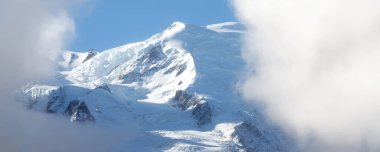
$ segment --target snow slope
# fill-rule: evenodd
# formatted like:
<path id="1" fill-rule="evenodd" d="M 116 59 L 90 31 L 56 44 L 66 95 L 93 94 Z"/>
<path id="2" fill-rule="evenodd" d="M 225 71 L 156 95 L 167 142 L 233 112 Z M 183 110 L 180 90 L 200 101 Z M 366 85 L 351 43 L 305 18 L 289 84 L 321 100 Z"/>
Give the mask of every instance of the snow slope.
<path id="1" fill-rule="evenodd" d="M 135 126 L 138 136 L 122 145 L 116 145 L 122 151 L 295 151 L 289 140 L 278 128 L 271 124 L 260 114 L 259 109 L 254 109 L 244 104 L 236 90 L 236 83 L 245 67 L 240 54 L 241 44 L 241 37 L 244 32 L 244 27 L 238 23 L 231 22 L 209 25 L 205 27 L 201 27 L 180 22 L 175 22 L 165 30 L 144 41 L 125 45 L 97 53 L 91 52 L 85 53 L 63 52 L 61 58 L 56 61 L 61 67 L 55 81 L 56 83 L 37 84 L 29 86 L 24 89 L 24 102 L 29 109 L 43 112 L 67 115 L 68 120 L 77 123 L 90 123 L 107 129 L 113 126 Z"/>

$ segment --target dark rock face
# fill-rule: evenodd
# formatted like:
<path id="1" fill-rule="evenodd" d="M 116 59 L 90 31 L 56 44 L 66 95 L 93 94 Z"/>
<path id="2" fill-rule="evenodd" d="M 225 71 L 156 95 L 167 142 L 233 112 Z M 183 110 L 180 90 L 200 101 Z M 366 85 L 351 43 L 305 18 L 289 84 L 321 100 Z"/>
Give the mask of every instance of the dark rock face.
<path id="1" fill-rule="evenodd" d="M 146 54 L 142 55 L 143 56 L 137 58 L 130 61 L 131 63 L 129 66 L 136 68 L 132 71 L 129 71 L 121 75 L 120 75 L 118 79 L 127 84 L 132 83 L 137 81 L 141 81 L 144 77 L 148 77 L 153 75 L 155 72 L 155 70 L 159 69 L 164 68 L 170 65 L 170 62 L 166 61 L 165 62 L 166 57 L 164 53 L 162 51 L 162 46 L 149 46 L 147 51 Z M 155 66 L 150 66 L 153 65 Z"/>
<path id="2" fill-rule="evenodd" d="M 211 122 L 212 118 L 212 111 L 208 103 L 208 102 L 204 101 L 206 102 L 200 103 L 199 102 L 193 110 L 192 113 L 194 117 L 198 122 L 197 123 L 198 126 L 202 126 Z"/>
<path id="3" fill-rule="evenodd" d="M 51 113 L 57 113 L 59 111 L 63 112 L 62 111 L 63 108 L 64 110 L 64 106 L 65 102 L 64 99 L 65 93 L 64 89 L 60 87 L 56 90 L 52 91 L 49 96 L 50 96 L 46 106 L 46 112 Z"/>
<path id="4" fill-rule="evenodd" d="M 247 152 L 259 152 L 270 151 L 265 149 L 270 144 L 270 140 L 267 140 L 261 131 L 254 125 L 249 122 L 245 121 L 239 125 L 235 127 L 235 132 L 231 135 L 237 139 L 238 145 L 239 148 Z"/>
<path id="5" fill-rule="evenodd" d="M 176 72 L 176 76 L 178 76 L 183 73 L 186 69 L 186 65 L 183 65 L 179 64 L 177 65 L 172 67 L 165 71 L 164 74 L 168 74 L 174 72 Z"/>
<path id="6" fill-rule="evenodd" d="M 241 150 L 238 151 L 253 152 L 297 152 L 298 150 L 294 148 L 292 140 L 287 137 L 280 129 L 275 126 L 269 125 L 262 117 L 259 113 L 250 113 L 243 116 L 244 121 L 240 124 L 236 126 L 234 131 L 232 135 L 231 135 L 236 143 L 237 148 Z"/>
<path id="7" fill-rule="evenodd" d="M 70 66 L 77 58 L 78 60 L 78 56 L 74 54 L 71 54 L 69 64 Z"/>
<path id="8" fill-rule="evenodd" d="M 208 103 L 203 97 L 195 95 L 189 94 L 187 92 L 182 90 L 178 90 L 173 100 L 177 102 L 175 106 L 180 108 L 182 110 L 186 110 L 192 107 L 194 107 L 194 109 L 192 109 L 192 113 L 194 117 L 197 121 L 197 125 L 200 126 L 206 125 L 207 124 L 211 122 L 212 118 L 212 110 Z"/>
<path id="9" fill-rule="evenodd" d="M 73 100 L 73 102 L 72 100 L 66 109 L 64 113 L 70 116 L 71 116 L 71 121 L 74 122 L 95 122 L 95 119 L 89 110 L 85 102 L 77 100 Z"/>
<path id="10" fill-rule="evenodd" d="M 95 89 L 101 89 L 105 90 L 109 92 L 111 92 L 111 90 L 108 86 L 107 84 L 103 84 L 101 85 L 96 87 Z"/>
<path id="11" fill-rule="evenodd" d="M 53 96 L 48 102 L 46 108 L 46 112 L 51 113 L 56 113 L 57 111 L 54 107 L 54 105 L 57 101 L 58 103 L 61 97 L 57 95 Z"/>
<path id="12" fill-rule="evenodd" d="M 90 122 L 94 123 L 95 119 L 84 101 L 75 100 L 79 97 L 88 94 L 91 90 L 81 88 L 74 86 L 65 86 L 54 89 L 48 90 L 48 92 L 44 92 L 40 90 L 31 90 L 35 92 L 29 92 L 27 93 L 40 95 L 34 98 L 29 96 L 24 97 L 25 103 L 28 109 L 38 110 L 42 110 L 47 113 L 54 114 L 62 114 L 70 117 L 70 122 Z M 110 90 L 106 84 L 98 89 L 103 89 L 107 91 L 111 91 Z M 76 92 L 77 94 L 73 96 L 69 94 Z"/>
<path id="13" fill-rule="evenodd" d="M 96 54 L 93 50 L 94 49 L 90 49 L 89 52 L 88 51 L 86 58 L 81 62 L 83 63 L 94 57 Z"/>
<path id="14" fill-rule="evenodd" d="M 189 94 L 182 90 L 178 90 L 175 95 L 174 100 L 178 102 L 176 106 L 177 106 L 182 109 L 180 110 L 185 110 L 189 108 L 198 104 L 202 99 L 198 99 L 196 96 L 192 95 Z"/>
<path id="15" fill-rule="evenodd" d="M 239 125 L 235 127 L 235 131 L 233 134 L 233 136 L 237 137 L 238 142 L 239 142 L 246 151 L 250 152 L 259 151 L 255 149 L 260 147 L 254 147 L 249 145 L 257 145 L 257 142 L 256 144 L 252 144 L 260 140 L 265 140 L 265 138 L 262 138 L 263 134 L 257 127 L 250 123 L 246 121 L 245 121 Z M 268 142 L 270 141 L 265 141 Z"/>

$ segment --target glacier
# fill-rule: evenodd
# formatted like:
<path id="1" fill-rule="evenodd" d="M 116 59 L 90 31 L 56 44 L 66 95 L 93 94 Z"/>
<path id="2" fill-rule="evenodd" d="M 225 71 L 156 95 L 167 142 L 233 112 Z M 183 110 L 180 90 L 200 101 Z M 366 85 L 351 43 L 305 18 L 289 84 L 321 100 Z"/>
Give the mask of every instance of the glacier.
<path id="1" fill-rule="evenodd" d="M 82 53 L 70 51 L 64 51 L 55 59 L 58 68 L 56 76 L 50 80 L 30 83 L 23 88 L 21 101 L 29 110 L 56 115 L 63 115 L 75 125 L 95 125 L 108 130 L 114 126 L 134 126 L 136 134 L 132 139 L 125 140 L 124 144 L 115 146 L 118 151 L 247 151 L 252 152 L 297 151 L 291 139 L 278 127 L 262 115 L 259 108 L 244 102 L 237 88 L 237 84 L 245 69 L 245 64 L 240 53 L 245 29 L 240 23 L 232 22 L 221 23 L 204 26 L 200 26 L 179 22 L 175 22 L 163 31 L 141 42 L 128 44 L 99 52 L 91 51 Z"/>

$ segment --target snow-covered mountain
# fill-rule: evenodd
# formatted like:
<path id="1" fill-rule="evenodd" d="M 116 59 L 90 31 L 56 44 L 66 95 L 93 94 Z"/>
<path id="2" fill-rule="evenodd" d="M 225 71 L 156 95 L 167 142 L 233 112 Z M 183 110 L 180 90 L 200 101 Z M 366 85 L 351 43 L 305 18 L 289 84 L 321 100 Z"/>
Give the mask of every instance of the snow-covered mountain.
<path id="1" fill-rule="evenodd" d="M 176 21 L 165 30 L 144 41 L 125 45 L 100 52 L 92 52 L 80 53 L 67 51 L 62 53 L 56 60 L 59 67 L 57 77 L 53 80 L 27 86 L 23 91 L 24 96 L 23 100 L 27 107 L 33 110 L 60 115 L 66 115 L 69 121 L 94 125 L 106 128 L 121 125 L 134 125 L 139 135 L 119 147 L 120 151 L 261 151 L 295 151 L 292 147 L 290 141 L 279 129 L 270 123 L 254 107 L 245 105 L 235 87 L 244 68 L 244 63 L 240 54 L 242 44 L 241 39 L 245 27 L 238 23 L 230 22 L 210 25 L 201 27 Z"/>

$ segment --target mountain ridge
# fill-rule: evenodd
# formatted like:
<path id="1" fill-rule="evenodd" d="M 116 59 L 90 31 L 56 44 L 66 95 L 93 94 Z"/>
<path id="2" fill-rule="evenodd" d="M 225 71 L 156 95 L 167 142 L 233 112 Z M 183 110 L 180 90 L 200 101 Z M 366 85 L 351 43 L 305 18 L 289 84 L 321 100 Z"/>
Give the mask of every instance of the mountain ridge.
<path id="1" fill-rule="evenodd" d="M 89 123 L 106 128 L 117 125 L 137 125 L 141 134 L 140 140 L 146 140 L 146 143 L 132 142 L 124 148 L 149 151 L 288 151 L 289 147 L 284 143 L 286 136 L 282 135 L 277 127 L 267 124 L 265 118 L 260 116 L 257 110 L 247 107 L 237 92 L 236 85 L 240 75 L 244 68 L 244 63 L 240 54 L 242 32 L 239 24 L 230 22 L 201 27 L 180 22 L 175 22 L 162 32 L 154 35 L 146 40 L 113 48 L 97 53 L 86 53 L 64 52 L 61 61 L 57 61 L 63 68 L 59 71 L 55 85 L 34 84 L 24 89 L 24 102 L 29 109 L 43 112 L 68 115 L 70 121 L 77 123 Z"/>

